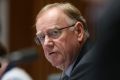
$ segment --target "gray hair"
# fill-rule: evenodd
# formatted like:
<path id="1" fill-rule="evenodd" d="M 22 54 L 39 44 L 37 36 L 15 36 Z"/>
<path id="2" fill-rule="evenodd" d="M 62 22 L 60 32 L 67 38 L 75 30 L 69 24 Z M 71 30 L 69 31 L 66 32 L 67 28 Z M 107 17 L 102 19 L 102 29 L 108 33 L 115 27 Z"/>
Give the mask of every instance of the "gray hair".
<path id="1" fill-rule="evenodd" d="M 89 38 L 89 34 L 86 21 L 82 15 L 81 14 L 80 10 L 76 8 L 76 7 L 71 4 L 66 2 L 67 3 L 57 3 L 49 4 L 42 8 L 38 14 L 36 18 L 37 20 L 42 14 L 43 13 L 52 8 L 60 8 L 68 17 L 74 21 L 80 21 L 83 25 L 84 30 L 87 38 L 88 36 Z"/>

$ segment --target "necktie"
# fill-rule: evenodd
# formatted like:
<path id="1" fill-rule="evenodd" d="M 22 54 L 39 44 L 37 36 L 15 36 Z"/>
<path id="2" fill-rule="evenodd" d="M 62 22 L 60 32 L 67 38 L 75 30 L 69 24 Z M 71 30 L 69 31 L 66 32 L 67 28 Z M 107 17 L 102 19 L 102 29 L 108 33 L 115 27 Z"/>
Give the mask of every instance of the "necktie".
<path id="1" fill-rule="evenodd" d="M 63 80 L 69 80 L 69 77 L 66 75 L 64 75 L 62 79 Z"/>

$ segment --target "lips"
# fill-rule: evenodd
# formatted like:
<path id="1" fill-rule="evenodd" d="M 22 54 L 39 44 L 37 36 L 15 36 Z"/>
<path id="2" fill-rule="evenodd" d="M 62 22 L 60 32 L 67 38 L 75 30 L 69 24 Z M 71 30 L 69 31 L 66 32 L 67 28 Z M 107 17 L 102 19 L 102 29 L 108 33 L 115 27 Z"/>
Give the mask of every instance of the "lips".
<path id="1" fill-rule="evenodd" d="M 55 52 L 51 52 L 51 53 L 48 54 L 50 55 L 54 53 Z"/>
<path id="2" fill-rule="evenodd" d="M 50 52 L 49 55 L 55 54 L 55 52 Z"/>

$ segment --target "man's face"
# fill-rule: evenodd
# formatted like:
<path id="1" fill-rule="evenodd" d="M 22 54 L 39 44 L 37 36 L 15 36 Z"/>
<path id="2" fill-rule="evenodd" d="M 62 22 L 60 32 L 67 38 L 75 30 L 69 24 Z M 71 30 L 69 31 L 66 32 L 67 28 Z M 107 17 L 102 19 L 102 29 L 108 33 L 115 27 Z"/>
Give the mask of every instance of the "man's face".
<path id="1" fill-rule="evenodd" d="M 45 38 L 43 42 L 42 43 L 42 48 L 43 46 L 45 56 L 50 63 L 54 66 L 58 68 L 62 69 L 61 65 L 62 66 L 64 65 L 68 67 L 72 62 L 77 53 L 76 54 L 76 50 L 78 50 L 79 42 L 77 38 L 77 36 L 74 31 L 69 30 L 68 28 L 61 30 L 61 32 L 59 36 L 60 37 L 55 38 L 51 38 L 48 34 L 47 36 L 49 30 L 57 28 L 63 28 L 71 25 L 67 24 L 66 20 L 67 16 L 62 12 L 55 9 L 51 9 L 53 10 L 48 10 L 47 12 L 43 13 L 43 15 L 38 18 L 36 24 L 36 28 L 37 32 L 36 34 L 38 35 L 42 33 L 45 34 Z"/>

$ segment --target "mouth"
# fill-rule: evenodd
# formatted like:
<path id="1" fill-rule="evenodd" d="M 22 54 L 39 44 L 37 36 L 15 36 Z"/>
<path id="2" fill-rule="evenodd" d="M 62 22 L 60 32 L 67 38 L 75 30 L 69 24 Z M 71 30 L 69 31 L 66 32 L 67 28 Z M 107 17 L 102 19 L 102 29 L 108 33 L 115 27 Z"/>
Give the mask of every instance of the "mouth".
<path id="1" fill-rule="evenodd" d="M 49 55 L 55 54 L 55 52 L 50 52 Z"/>

